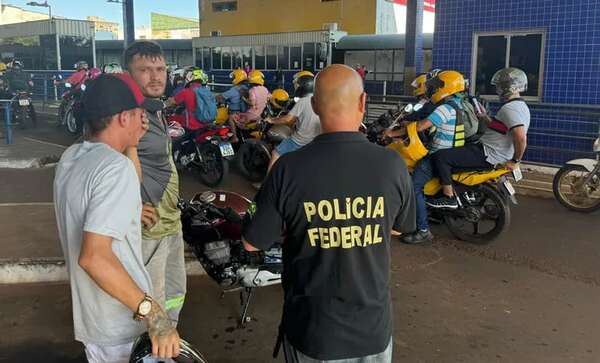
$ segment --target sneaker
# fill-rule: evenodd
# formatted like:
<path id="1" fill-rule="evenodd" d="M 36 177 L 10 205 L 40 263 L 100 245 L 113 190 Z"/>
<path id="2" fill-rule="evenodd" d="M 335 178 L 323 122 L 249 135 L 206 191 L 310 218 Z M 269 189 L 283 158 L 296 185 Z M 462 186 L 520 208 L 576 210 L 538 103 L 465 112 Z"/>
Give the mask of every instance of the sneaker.
<path id="1" fill-rule="evenodd" d="M 459 205 L 457 200 L 456 197 L 449 197 L 445 196 L 439 198 L 427 200 L 426 203 L 429 207 L 437 209 L 458 209 Z"/>
<path id="2" fill-rule="evenodd" d="M 420 230 L 409 234 L 405 235 L 400 238 L 401 242 L 407 244 L 419 244 L 427 242 L 431 242 L 433 239 L 433 234 L 428 230 Z"/>

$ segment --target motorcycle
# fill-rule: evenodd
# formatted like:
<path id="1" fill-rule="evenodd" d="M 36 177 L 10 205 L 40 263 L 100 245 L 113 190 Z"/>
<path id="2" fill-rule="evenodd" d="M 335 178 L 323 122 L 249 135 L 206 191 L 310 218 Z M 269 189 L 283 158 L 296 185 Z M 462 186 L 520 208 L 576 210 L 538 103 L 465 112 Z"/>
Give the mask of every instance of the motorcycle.
<path id="1" fill-rule="evenodd" d="M 179 166 L 191 170 L 195 173 L 202 183 L 208 186 L 213 187 L 220 184 L 228 173 L 229 167 L 229 160 L 236 154 L 229 140 L 233 136 L 228 127 L 211 125 L 207 125 L 203 128 L 197 130 L 191 131 L 186 130 L 176 122 L 169 121 L 169 134 L 171 135 L 173 148 L 172 152 L 174 161 Z M 169 120 L 168 114 L 166 119 Z"/>
<path id="2" fill-rule="evenodd" d="M 383 137 L 383 133 L 385 130 L 392 129 L 400 124 L 404 118 L 412 113 L 420 110 L 424 106 L 420 103 L 416 104 L 417 105 L 408 104 L 401 108 L 397 106 L 397 109 L 391 109 L 381 115 L 374 121 L 368 124 L 363 124 L 361 129 L 365 132 L 369 141 L 375 143 L 385 146 L 385 145 L 389 144 L 389 139 L 387 142 Z"/>
<path id="3" fill-rule="evenodd" d="M 188 202 L 180 201 L 179 206 L 182 213 L 181 217 L 184 241 L 192 248 L 194 254 L 210 278 L 217 282 L 224 292 L 240 291 L 241 313 L 239 322 L 242 326 L 251 320 L 248 316 L 248 308 L 255 289 L 261 287 L 280 284 L 283 265 L 281 245 L 275 243 L 273 247 L 267 251 L 248 252 L 244 248 L 242 241 L 242 221 L 251 204 L 250 200 L 234 192 L 214 191 L 208 191 L 197 195 Z"/>
<path id="4" fill-rule="evenodd" d="M 59 121 L 58 126 L 64 126 L 69 133 L 75 135 L 81 133 L 82 129 L 82 122 L 78 119 L 77 115 L 79 111 L 82 96 L 86 88 L 86 84 L 84 83 L 80 85 L 73 85 L 68 82 L 64 83 L 65 91 L 61 97 L 61 102 L 58 109 L 58 117 Z M 59 76 L 59 80 L 62 80 L 62 76 Z"/>
<path id="5" fill-rule="evenodd" d="M 593 143 L 593 150 L 596 155 L 596 159 L 579 159 L 568 161 L 555 175 L 553 179 L 553 192 L 556 198 L 562 205 L 571 210 L 579 212 L 589 213 L 600 209 L 600 163 L 598 162 L 600 155 L 600 137 Z"/>
<path id="6" fill-rule="evenodd" d="M 37 127 L 37 115 L 32 102 L 31 93 L 28 91 L 18 91 L 13 94 L 12 112 L 13 116 L 13 123 L 17 123 L 20 125 L 21 129 L 25 129 L 27 126 L 27 119 L 29 118 L 31 122 L 33 127 Z"/>
<path id="7" fill-rule="evenodd" d="M 259 120 L 249 123 L 245 130 L 240 130 L 240 139 L 241 141 L 236 160 L 238 168 L 245 177 L 252 182 L 259 182 L 263 180 L 266 175 L 269 163 L 270 163 L 272 150 L 280 143 L 291 135 L 292 131 L 291 127 L 287 125 L 273 125 L 266 120 L 269 118 L 276 118 L 288 112 L 290 108 L 289 105 L 282 110 L 278 110 L 269 102 L 266 106 Z"/>
<path id="8" fill-rule="evenodd" d="M 510 223 L 510 202 L 517 204 L 515 196 L 515 190 L 507 176 L 512 172 L 507 169 L 501 168 L 493 170 L 487 170 L 467 171 L 453 174 L 454 187 L 459 205 L 458 209 L 452 210 L 443 210 L 428 208 L 430 219 L 437 222 L 443 222 L 454 236 L 460 240 L 476 244 L 486 244 L 491 242 L 507 229 Z M 417 131 L 417 122 L 411 122 L 406 126 L 407 134 L 396 143 L 389 144 L 388 147 L 399 152 L 411 172 L 419 160 L 428 155 L 428 151 Z M 434 178 L 427 183 L 424 188 L 424 195 L 429 198 L 434 198 L 442 196 L 442 187 L 438 178 Z M 516 182 L 521 179 L 518 169 L 513 172 Z"/>

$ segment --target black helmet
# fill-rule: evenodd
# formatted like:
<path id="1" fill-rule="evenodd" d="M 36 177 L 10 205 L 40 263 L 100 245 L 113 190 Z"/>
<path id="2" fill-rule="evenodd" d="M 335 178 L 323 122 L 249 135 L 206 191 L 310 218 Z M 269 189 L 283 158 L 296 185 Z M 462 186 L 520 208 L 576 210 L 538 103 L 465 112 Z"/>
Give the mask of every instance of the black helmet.
<path id="1" fill-rule="evenodd" d="M 293 83 L 295 91 L 294 93 L 294 97 L 303 97 L 309 94 L 313 93 L 314 87 L 314 76 L 311 72 L 307 71 L 302 71 L 295 74 L 293 78 Z"/>
<path id="2" fill-rule="evenodd" d="M 144 358 L 152 354 L 152 344 L 148 334 L 144 333 L 135 342 L 130 356 L 129 363 L 142 363 Z M 183 339 L 180 339 L 180 353 L 178 357 L 172 359 L 177 363 L 205 363 L 207 362 L 199 352 Z"/>

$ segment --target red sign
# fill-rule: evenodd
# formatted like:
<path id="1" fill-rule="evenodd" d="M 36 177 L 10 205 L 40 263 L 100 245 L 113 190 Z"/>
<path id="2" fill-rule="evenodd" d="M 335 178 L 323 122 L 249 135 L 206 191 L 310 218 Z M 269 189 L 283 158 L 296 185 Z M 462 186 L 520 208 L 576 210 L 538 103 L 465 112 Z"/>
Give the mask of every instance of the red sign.
<path id="1" fill-rule="evenodd" d="M 424 11 L 435 13 L 435 0 L 424 0 Z M 389 2 L 393 2 L 393 3 L 405 6 L 407 5 L 407 0 L 388 0 Z"/>

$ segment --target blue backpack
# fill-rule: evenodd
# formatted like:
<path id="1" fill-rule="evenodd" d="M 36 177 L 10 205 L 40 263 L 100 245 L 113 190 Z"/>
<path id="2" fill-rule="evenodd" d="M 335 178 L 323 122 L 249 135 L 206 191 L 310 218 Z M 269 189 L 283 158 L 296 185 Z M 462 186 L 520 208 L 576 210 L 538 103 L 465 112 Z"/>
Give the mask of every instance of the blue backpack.
<path id="1" fill-rule="evenodd" d="M 206 87 L 198 87 L 193 90 L 196 96 L 197 107 L 194 113 L 195 118 L 200 121 L 209 123 L 214 121 L 216 117 L 217 113 L 217 107 L 216 100 L 214 96 L 210 90 Z"/>

